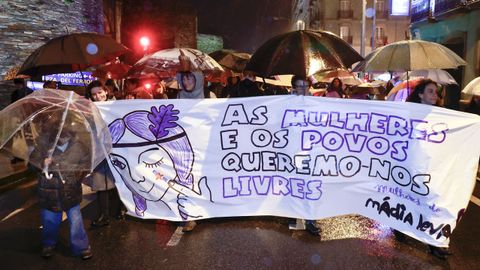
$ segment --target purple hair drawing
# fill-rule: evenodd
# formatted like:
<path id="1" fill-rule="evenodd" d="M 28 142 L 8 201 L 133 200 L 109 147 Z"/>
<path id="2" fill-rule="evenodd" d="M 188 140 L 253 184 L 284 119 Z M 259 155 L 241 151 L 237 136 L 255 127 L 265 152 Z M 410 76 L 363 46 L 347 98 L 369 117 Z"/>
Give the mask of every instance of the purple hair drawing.
<path id="1" fill-rule="evenodd" d="M 163 174 L 157 172 L 161 170 L 160 166 L 173 166 L 173 168 L 165 169 L 173 172 L 169 179 L 193 190 L 194 179 L 191 173 L 194 161 L 194 153 L 187 135 L 183 128 L 177 123 L 179 111 L 174 109 L 173 104 L 157 106 L 152 106 L 150 111 L 141 110 L 128 113 L 122 118 L 117 119 L 109 124 L 109 128 L 114 150 L 110 156 L 111 163 L 122 178 L 127 187 L 132 193 L 137 215 L 143 216 L 143 212 L 147 209 L 146 201 L 161 201 L 166 192 L 154 184 L 165 179 Z M 153 155 L 157 152 L 155 157 L 162 156 L 158 161 L 150 163 L 141 161 L 141 156 L 148 151 Z M 138 174 L 136 167 L 141 167 L 144 172 L 151 172 L 155 175 L 159 174 L 156 179 L 149 181 L 145 174 Z M 137 149 L 139 156 L 131 157 L 131 150 L 128 154 L 120 154 L 122 149 Z M 165 158 L 172 161 L 166 163 Z M 140 152 L 144 148 L 148 150 Z"/>

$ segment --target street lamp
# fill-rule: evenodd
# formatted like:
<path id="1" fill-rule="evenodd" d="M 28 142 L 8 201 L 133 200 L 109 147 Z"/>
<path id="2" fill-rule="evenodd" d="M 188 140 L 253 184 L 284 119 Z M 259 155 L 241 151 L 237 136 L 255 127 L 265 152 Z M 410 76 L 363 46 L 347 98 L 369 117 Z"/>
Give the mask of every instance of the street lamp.
<path id="1" fill-rule="evenodd" d="M 146 53 L 150 44 L 150 39 L 146 36 L 142 36 L 139 41 L 140 41 L 140 44 L 143 48 L 144 53 Z"/>

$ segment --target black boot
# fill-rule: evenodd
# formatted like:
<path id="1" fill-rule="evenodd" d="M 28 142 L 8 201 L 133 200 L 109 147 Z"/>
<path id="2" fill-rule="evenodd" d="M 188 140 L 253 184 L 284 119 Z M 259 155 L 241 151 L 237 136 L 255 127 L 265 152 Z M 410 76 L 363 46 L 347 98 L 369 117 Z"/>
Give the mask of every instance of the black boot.
<path id="1" fill-rule="evenodd" d="M 121 205 L 120 208 L 117 213 L 116 218 L 119 220 L 125 220 L 125 218 L 127 210 L 124 205 L 120 202 Z"/>
<path id="2" fill-rule="evenodd" d="M 453 255 L 452 254 L 448 248 L 438 247 L 430 245 L 429 246 L 429 253 L 440 259 L 445 260 L 447 259 L 449 255 Z"/>
<path id="3" fill-rule="evenodd" d="M 110 221 L 107 215 L 101 214 L 98 218 L 92 221 L 91 226 L 96 228 L 103 227 L 109 225 Z"/>
<path id="4" fill-rule="evenodd" d="M 395 238 L 398 242 L 402 242 L 402 243 L 406 242 L 406 235 L 397 230 L 394 229 L 393 231 Z"/>

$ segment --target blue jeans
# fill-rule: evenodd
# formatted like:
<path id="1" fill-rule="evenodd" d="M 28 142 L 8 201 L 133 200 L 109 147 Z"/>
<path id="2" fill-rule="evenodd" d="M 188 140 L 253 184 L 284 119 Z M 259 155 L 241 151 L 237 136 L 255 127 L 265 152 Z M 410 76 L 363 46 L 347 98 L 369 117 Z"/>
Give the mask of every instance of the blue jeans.
<path id="1" fill-rule="evenodd" d="M 73 207 L 66 211 L 68 218 L 70 229 L 70 243 L 72 251 L 74 255 L 79 255 L 81 251 L 86 250 L 89 246 L 88 238 L 85 231 L 84 227 L 81 213 L 80 208 L 80 204 Z M 62 212 L 55 212 L 45 209 L 41 209 L 41 216 L 43 228 L 42 233 L 42 246 L 54 246 L 57 244 L 58 240 L 59 231 L 62 220 Z"/>

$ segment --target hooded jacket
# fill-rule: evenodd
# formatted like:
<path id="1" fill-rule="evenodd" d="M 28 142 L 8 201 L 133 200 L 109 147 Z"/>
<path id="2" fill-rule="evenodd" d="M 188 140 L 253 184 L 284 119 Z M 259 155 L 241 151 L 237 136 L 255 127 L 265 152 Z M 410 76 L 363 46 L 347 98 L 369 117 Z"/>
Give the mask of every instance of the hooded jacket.
<path id="1" fill-rule="evenodd" d="M 183 99 L 203 99 L 205 98 L 204 89 L 204 77 L 202 72 L 200 71 L 192 71 L 194 72 L 190 72 L 194 75 L 195 79 L 195 85 L 193 90 L 191 91 L 186 91 L 182 81 L 182 73 L 177 73 L 176 75 L 176 79 L 181 90 L 178 94 L 176 98 Z"/>

